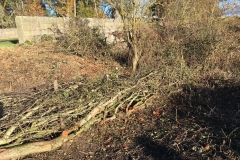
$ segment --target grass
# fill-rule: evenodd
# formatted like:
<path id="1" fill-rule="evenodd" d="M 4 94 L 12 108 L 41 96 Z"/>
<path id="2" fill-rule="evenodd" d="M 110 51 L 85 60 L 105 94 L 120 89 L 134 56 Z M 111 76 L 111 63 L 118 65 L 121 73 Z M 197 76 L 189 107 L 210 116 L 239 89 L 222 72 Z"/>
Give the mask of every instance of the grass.
<path id="1" fill-rule="evenodd" d="M 14 40 L 10 41 L 4 41 L 0 42 L 0 48 L 13 47 L 17 46 L 18 44 L 18 40 Z"/>

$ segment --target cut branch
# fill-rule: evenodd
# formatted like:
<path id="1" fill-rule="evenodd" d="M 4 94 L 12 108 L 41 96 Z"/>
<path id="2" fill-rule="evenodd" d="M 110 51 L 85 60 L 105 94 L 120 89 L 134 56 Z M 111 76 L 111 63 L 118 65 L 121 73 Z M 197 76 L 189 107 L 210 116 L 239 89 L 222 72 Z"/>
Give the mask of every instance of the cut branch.
<path id="1" fill-rule="evenodd" d="M 124 107 L 127 116 L 134 111 L 145 105 L 151 98 L 155 96 L 156 92 L 160 92 L 167 88 L 174 87 L 177 82 L 165 81 L 162 82 L 158 77 L 164 77 L 167 72 L 155 71 L 141 77 L 136 81 L 130 80 L 121 84 L 120 78 L 106 82 L 89 84 L 80 84 L 73 87 L 62 88 L 54 92 L 45 91 L 47 93 L 35 94 L 34 101 L 31 96 L 23 97 L 24 101 L 14 101 L 14 99 L 8 98 L 10 101 L 5 103 L 15 107 L 14 108 L 6 107 L 6 117 L 0 119 L 0 126 L 2 130 L 0 141 L 0 159 L 11 159 L 25 156 L 29 154 L 39 153 L 53 150 L 58 148 L 65 142 L 80 133 L 85 128 L 89 127 L 89 125 L 101 120 L 103 117 L 103 112 L 111 114 L 112 119 L 115 117 L 120 107 Z M 41 139 L 48 138 L 52 135 L 58 133 L 62 133 L 60 136 L 50 141 L 40 142 L 35 142 Z M 25 106 L 28 102 L 28 109 L 23 108 L 19 111 L 18 109 Z M 133 109 L 128 108 L 134 103 Z M 71 94 L 71 99 L 67 96 Z M 23 144 L 30 141 L 31 143 Z M 69 125 L 69 129 L 65 127 Z"/>
<path id="2" fill-rule="evenodd" d="M 20 146 L 7 149 L 1 149 L 0 152 L 0 160 L 17 159 L 15 158 L 23 157 L 27 155 L 35 153 L 39 153 L 53 150 L 59 148 L 63 143 L 67 141 L 68 138 L 66 137 L 61 136 L 61 137 L 55 139 L 50 141 L 40 142 L 36 142 L 23 145 Z"/>

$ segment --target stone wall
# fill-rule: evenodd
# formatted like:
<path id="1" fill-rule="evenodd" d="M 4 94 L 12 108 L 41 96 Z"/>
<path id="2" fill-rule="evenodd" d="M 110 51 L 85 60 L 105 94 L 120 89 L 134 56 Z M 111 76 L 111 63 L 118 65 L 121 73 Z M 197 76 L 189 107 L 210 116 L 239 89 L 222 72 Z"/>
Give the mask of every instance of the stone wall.
<path id="1" fill-rule="evenodd" d="M 18 37 L 17 28 L 11 28 L 9 29 L 0 29 L 0 41 L 13 40 L 18 40 Z"/>
<path id="2" fill-rule="evenodd" d="M 59 18 L 51 17 L 34 17 L 20 16 L 16 16 L 16 20 L 17 31 L 19 42 L 19 43 L 23 43 L 27 40 L 32 41 L 37 41 L 41 39 L 42 35 L 46 34 L 47 35 L 59 35 L 59 34 L 68 32 L 72 29 L 69 26 L 70 19 L 65 17 L 66 18 L 58 17 Z M 84 23 L 86 23 L 89 27 L 93 28 L 94 27 L 98 27 L 102 33 L 107 39 L 106 39 L 109 43 L 113 42 L 115 38 L 112 34 L 112 32 L 121 30 L 122 29 L 122 25 L 120 21 L 118 20 L 108 19 L 87 18 L 83 19 L 78 19 Z"/>

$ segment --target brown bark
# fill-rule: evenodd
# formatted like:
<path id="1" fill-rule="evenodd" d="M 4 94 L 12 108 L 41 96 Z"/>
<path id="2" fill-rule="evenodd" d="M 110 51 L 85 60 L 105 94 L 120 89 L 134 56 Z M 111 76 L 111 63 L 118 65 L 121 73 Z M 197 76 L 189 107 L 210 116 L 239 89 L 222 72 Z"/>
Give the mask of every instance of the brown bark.
<path id="1" fill-rule="evenodd" d="M 69 139 L 68 138 L 67 136 L 61 136 L 53 140 L 49 141 L 39 142 L 35 142 L 23 145 L 18 146 L 16 147 L 5 149 L 1 149 L 0 152 L 0 160 L 3 160 L 14 159 L 26 156 L 26 155 L 38 153 L 45 152 L 49 151 L 54 150 L 62 146 L 64 142 L 65 142 Z"/>
<path id="2" fill-rule="evenodd" d="M 134 54 L 133 52 L 134 56 L 133 55 L 132 66 L 133 64 L 132 68 L 133 67 L 132 71 L 135 72 L 136 72 L 138 63 L 139 61 L 140 55 L 138 54 L 140 54 L 136 45 L 135 47 L 134 45 L 133 50 Z"/>

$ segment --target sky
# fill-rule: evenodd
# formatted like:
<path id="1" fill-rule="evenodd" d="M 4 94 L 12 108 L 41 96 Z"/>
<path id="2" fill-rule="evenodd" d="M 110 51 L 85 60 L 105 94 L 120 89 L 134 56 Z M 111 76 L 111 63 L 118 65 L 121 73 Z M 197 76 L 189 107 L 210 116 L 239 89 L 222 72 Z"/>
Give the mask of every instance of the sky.
<path id="1" fill-rule="evenodd" d="M 224 12 L 226 15 L 227 16 L 240 16 L 240 0 L 225 0 L 219 3 L 219 7 L 225 10 Z M 230 9 L 227 8 L 232 8 Z"/>

